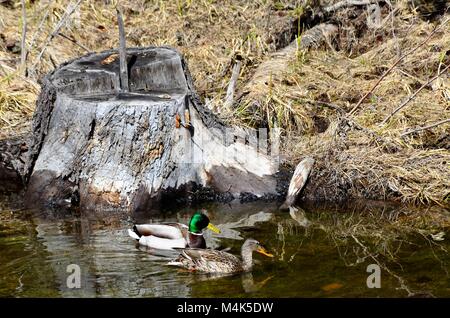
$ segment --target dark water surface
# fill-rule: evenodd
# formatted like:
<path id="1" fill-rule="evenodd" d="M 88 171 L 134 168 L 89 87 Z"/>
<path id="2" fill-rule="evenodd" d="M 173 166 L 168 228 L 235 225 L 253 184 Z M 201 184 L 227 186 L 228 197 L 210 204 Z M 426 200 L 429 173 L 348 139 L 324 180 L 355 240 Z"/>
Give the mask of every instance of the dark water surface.
<path id="1" fill-rule="evenodd" d="M 221 277 L 190 273 L 165 265 L 175 254 L 138 248 L 125 231 L 135 222 L 177 221 L 187 223 L 194 209 L 166 212 L 162 215 L 130 216 L 121 212 L 97 212 L 84 215 L 54 211 L 16 211 L 3 207 L 0 211 L 0 297 L 218 297 L 405 297 L 409 295 L 424 296 L 450 297 L 450 254 L 449 233 L 434 231 L 434 237 L 422 229 L 407 235 L 392 226 L 406 213 L 384 208 L 367 211 L 318 210 L 311 208 L 292 214 L 278 211 L 275 205 L 260 203 L 240 205 L 207 205 L 212 222 L 222 230 L 221 234 L 206 232 L 208 246 L 215 248 L 231 248 L 230 253 L 239 254 L 243 239 L 251 237 L 261 241 L 276 257 L 268 258 L 258 254 L 254 255 L 256 264 L 252 273 Z M 366 285 L 368 264 L 378 264 L 381 268 L 381 289 L 371 289 Z M 68 264 L 79 264 L 81 272 L 81 289 L 67 288 Z"/>

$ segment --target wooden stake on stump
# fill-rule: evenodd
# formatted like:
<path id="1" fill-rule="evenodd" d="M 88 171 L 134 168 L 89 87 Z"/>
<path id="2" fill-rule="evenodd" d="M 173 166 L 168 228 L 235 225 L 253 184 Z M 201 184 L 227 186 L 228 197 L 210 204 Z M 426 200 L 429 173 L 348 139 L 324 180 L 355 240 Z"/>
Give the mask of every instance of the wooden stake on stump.
<path id="1" fill-rule="evenodd" d="M 120 83 L 122 92 L 129 92 L 128 75 L 128 69 L 126 55 L 126 42 L 124 26 L 121 9 L 118 6 L 116 9 L 117 15 L 119 34 L 119 44 L 120 44 L 119 48 L 120 70 Z"/>

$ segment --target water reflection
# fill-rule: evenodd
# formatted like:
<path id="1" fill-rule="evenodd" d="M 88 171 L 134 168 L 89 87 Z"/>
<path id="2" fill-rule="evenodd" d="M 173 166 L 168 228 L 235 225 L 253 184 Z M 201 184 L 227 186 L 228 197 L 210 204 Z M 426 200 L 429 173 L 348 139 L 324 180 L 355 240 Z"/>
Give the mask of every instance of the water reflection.
<path id="1" fill-rule="evenodd" d="M 60 295 L 64 297 L 91 297 L 99 295 L 103 296 L 130 297 L 148 296 L 155 297 L 166 297 L 176 295 L 182 297 L 188 297 L 190 293 L 190 288 L 174 279 L 164 267 L 166 260 L 165 255 L 153 255 L 149 253 L 141 253 L 122 228 L 95 229 L 99 224 L 93 224 L 85 219 L 60 222 L 44 223 L 37 224 L 38 239 L 45 247 L 49 255 L 46 260 L 54 275 L 54 281 L 57 286 Z M 78 264 L 81 269 L 81 289 L 68 289 L 66 282 L 68 276 L 67 269 L 68 264 Z"/>
<path id="2" fill-rule="evenodd" d="M 243 288 L 246 293 L 254 293 L 258 291 L 266 285 L 266 283 L 274 277 L 274 275 L 269 276 L 263 280 L 258 282 L 254 282 L 253 275 L 250 271 L 249 273 L 245 273 L 241 275 L 242 283 Z"/>
<path id="3" fill-rule="evenodd" d="M 293 220 L 295 220 L 299 225 L 303 227 L 307 227 L 310 226 L 311 222 L 307 219 L 306 214 L 306 213 L 302 208 L 298 207 L 289 207 L 289 214 Z"/>
<path id="4" fill-rule="evenodd" d="M 235 222 L 230 222 L 217 225 L 221 232 L 220 234 L 214 235 L 209 234 L 209 246 L 214 249 L 219 248 L 221 239 L 225 239 L 244 240 L 238 229 L 255 227 L 256 224 L 271 221 L 273 214 L 267 212 L 261 211 L 254 214 L 249 214 L 245 215 Z"/>
<path id="5" fill-rule="evenodd" d="M 0 212 L 0 296 L 28 297 L 32 296 L 93 297 L 226 297 L 249 296 L 261 297 L 362 296 L 409 296 L 401 287 L 399 276 L 412 294 L 428 293 L 437 296 L 450 296 L 449 257 L 448 233 L 442 228 L 422 228 L 423 221 L 406 208 L 372 209 L 356 208 L 345 213 L 327 208 L 323 212 L 316 207 L 294 208 L 288 213 L 278 212 L 275 205 L 261 203 L 241 205 L 207 205 L 211 220 L 223 231 L 219 236 L 205 231 L 205 238 L 209 247 L 228 250 L 232 254 L 239 255 L 243 239 L 251 237 L 261 241 L 277 258 L 269 259 L 255 255 L 254 272 L 229 276 L 196 274 L 166 266 L 167 261 L 175 256 L 174 252 L 154 250 L 138 245 L 128 237 L 126 230 L 135 222 L 175 222 L 187 223 L 195 209 L 188 208 L 177 211 L 168 211 L 163 215 L 141 216 L 137 218 L 121 212 L 99 211 L 85 215 L 51 211 L 10 213 Z M 367 263 L 381 263 L 384 273 L 382 290 L 368 290 L 365 285 Z M 81 269 L 82 289 L 67 289 L 68 264 L 78 264 Z M 429 215 L 434 221 L 436 217 L 447 217 L 445 213 Z"/>
<path id="6" fill-rule="evenodd" d="M 166 263 L 177 255 L 175 251 L 162 251 L 139 246 L 128 237 L 126 230 L 133 221 L 125 214 L 117 212 L 106 216 L 104 211 L 76 216 L 55 211 L 34 212 L 25 222 L 32 230 L 33 235 L 24 240 L 24 255 L 29 251 L 39 255 L 26 263 L 29 256 L 20 256 L 2 265 L 1 272 L 10 272 L 16 262 L 27 269 L 17 272 L 17 286 L 14 294 L 11 294 L 12 287 L 10 282 L 2 282 L 2 295 L 28 295 L 30 283 L 24 284 L 23 276 L 32 268 L 46 267 L 44 271 L 39 275 L 48 281 L 55 295 L 66 297 L 92 297 L 96 296 L 137 297 L 168 297 L 172 296 L 187 297 L 191 295 L 190 282 L 215 279 L 219 277 L 196 276 L 189 273 L 182 273 L 166 266 Z M 220 247 L 220 239 L 243 239 L 235 228 L 252 227 L 257 223 L 269 220 L 272 214 L 266 212 L 250 213 L 247 211 L 234 215 L 240 218 L 233 222 L 225 222 L 220 226 L 224 231 L 220 238 L 207 235 L 206 239 L 210 247 Z M 81 289 L 71 289 L 67 287 L 67 266 L 75 263 L 81 267 Z M 192 211 L 180 211 L 167 217 L 154 215 L 148 222 L 170 221 L 187 222 Z M 217 221 L 230 220 L 229 216 L 221 218 L 221 213 L 213 212 Z"/>

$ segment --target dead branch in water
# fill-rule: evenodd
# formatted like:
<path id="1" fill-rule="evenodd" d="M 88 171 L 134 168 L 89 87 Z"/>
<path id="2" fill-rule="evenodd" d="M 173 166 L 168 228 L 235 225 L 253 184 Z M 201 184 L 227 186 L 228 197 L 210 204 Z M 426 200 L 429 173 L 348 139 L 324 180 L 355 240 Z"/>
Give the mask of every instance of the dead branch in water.
<path id="1" fill-rule="evenodd" d="M 450 64 L 447 66 L 436 75 L 430 79 L 425 83 L 410 96 L 407 100 L 402 103 L 391 113 L 382 121 L 381 125 L 385 125 L 390 118 L 391 118 L 411 101 L 414 99 L 414 98 L 420 91 L 447 71 L 450 66 Z"/>
<path id="2" fill-rule="evenodd" d="M 287 209 L 293 205 L 298 195 L 303 188 L 306 182 L 314 164 L 315 160 L 311 157 L 307 157 L 300 162 L 297 166 L 292 177 L 289 187 L 287 196 L 285 202 L 281 205 L 280 209 L 284 210 Z"/>
<path id="3" fill-rule="evenodd" d="M 350 116 L 353 115 L 360 106 L 365 99 L 371 94 L 387 75 L 406 57 L 414 52 L 419 48 L 429 41 L 430 38 L 447 23 L 450 19 L 448 17 L 444 22 L 433 30 L 425 39 L 412 49 L 405 53 L 397 59 L 394 63 L 378 80 L 375 84 L 358 102 L 349 113 Z"/>
<path id="4" fill-rule="evenodd" d="M 408 131 L 405 132 L 401 134 L 401 137 L 403 137 L 410 134 L 421 131 L 429 129 L 440 125 L 443 124 L 450 122 L 450 118 L 448 118 L 443 120 L 442 120 L 426 126 L 420 127 L 419 128 Z"/>
<path id="5" fill-rule="evenodd" d="M 408 297 L 413 296 L 415 293 L 411 291 L 411 289 L 406 285 L 406 281 L 403 278 L 392 271 L 383 263 L 382 263 L 377 259 L 376 255 L 372 254 L 367 246 L 361 243 L 359 239 L 352 234 L 351 236 L 354 240 L 363 250 L 367 255 L 369 257 L 379 266 L 385 270 L 392 276 L 396 278 L 400 284 L 400 289 L 404 290 L 408 293 Z"/>

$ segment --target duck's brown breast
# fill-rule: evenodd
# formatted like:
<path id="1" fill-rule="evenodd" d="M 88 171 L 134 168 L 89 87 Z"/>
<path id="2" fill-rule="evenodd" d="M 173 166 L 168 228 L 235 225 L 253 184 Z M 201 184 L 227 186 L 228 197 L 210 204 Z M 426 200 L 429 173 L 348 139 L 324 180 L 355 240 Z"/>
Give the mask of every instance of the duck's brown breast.
<path id="1" fill-rule="evenodd" d="M 194 248 L 206 248 L 206 242 L 203 236 L 204 235 L 197 235 L 189 232 L 188 235 L 188 243 L 189 247 Z"/>

